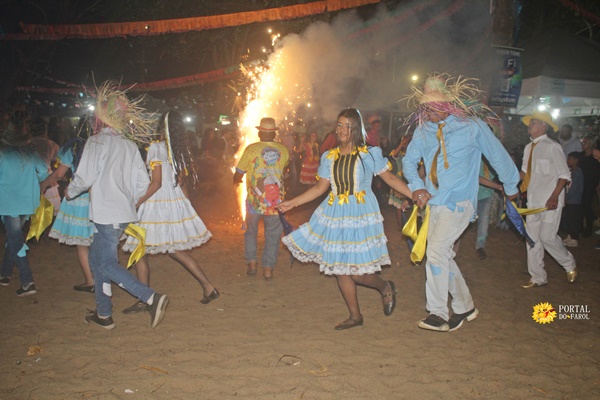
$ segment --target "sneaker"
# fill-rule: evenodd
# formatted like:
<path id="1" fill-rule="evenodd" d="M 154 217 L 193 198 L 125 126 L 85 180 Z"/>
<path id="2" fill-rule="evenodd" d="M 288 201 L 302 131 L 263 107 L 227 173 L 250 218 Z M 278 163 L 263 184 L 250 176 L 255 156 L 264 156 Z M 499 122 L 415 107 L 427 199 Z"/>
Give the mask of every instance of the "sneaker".
<path id="1" fill-rule="evenodd" d="M 8 286 L 10 283 L 10 277 L 6 276 L 0 276 L 0 286 Z"/>
<path id="2" fill-rule="evenodd" d="M 418 323 L 419 328 L 435 331 L 445 332 L 449 331 L 449 326 L 446 320 L 434 314 L 430 314 L 427 318 L 423 320 Z"/>
<path id="3" fill-rule="evenodd" d="M 109 330 L 115 328 L 115 324 L 111 316 L 104 318 L 99 317 L 96 311 L 90 311 L 86 314 L 85 319 L 84 319 L 86 323 L 93 323 L 105 329 Z"/>
<path id="4" fill-rule="evenodd" d="M 599 243 L 595 245 L 594 248 L 596 250 L 600 250 L 600 243 Z"/>
<path id="5" fill-rule="evenodd" d="M 565 243 L 571 240 L 572 238 L 571 239 L 570 235 L 567 235 L 563 240 L 562 238 L 563 243 Z"/>
<path id="6" fill-rule="evenodd" d="M 122 309 L 122 313 L 127 314 L 134 314 L 142 312 L 148 311 L 149 307 L 148 304 L 145 303 L 141 301 L 138 301 L 131 306 L 123 310 Z"/>
<path id="7" fill-rule="evenodd" d="M 167 295 L 163 295 L 155 292 L 153 303 L 147 307 L 151 316 L 151 327 L 154 328 L 162 321 L 165 315 L 165 310 L 169 303 L 169 298 Z"/>
<path id="8" fill-rule="evenodd" d="M 30 283 L 27 287 L 22 287 L 16 291 L 16 295 L 20 297 L 23 297 L 35 294 L 37 293 L 36 287 L 35 287 L 34 283 Z"/>
<path id="9" fill-rule="evenodd" d="M 479 312 L 476 308 L 472 309 L 472 310 L 462 314 L 453 314 L 450 318 L 448 323 L 449 327 L 449 331 L 454 331 L 460 328 L 465 320 L 469 322 L 477 318 Z"/>
<path id="10" fill-rule="evenodd" d="M 578 247 L 578 240 L 572 239 L 567 240 L 569 241 L 563 241 L 564 245 L 568 247 Z"/>
<path id="11" fill-rule="evenodd" d="M 483 260 L 487 258 L 487 254 L 483 248 L 479 248 L 475 251 L 477 251 L 478 258 L 481 260 Z"/>

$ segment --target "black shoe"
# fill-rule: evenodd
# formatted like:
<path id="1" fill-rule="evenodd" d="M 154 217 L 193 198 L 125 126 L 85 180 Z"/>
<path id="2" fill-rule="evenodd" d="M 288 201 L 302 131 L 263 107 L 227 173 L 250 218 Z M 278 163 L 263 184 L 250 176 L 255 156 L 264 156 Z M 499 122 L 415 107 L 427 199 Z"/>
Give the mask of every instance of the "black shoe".
<path id="1" fill-rule="evenodd" d="M 8 286 L 10 283 L 10 277 L 6 276 L 0 276 L 0 286 Z"/>
<path id="2" fill-rule="evenodd" d="M 388 284 L 390 288 L 390 292 L 384 295 L 382 295 L 382 300 L 384 300 L 390 297 L 392 298 L 391 302 L 387 303 L 383 303 L 383 311 L 385 316 L 390 316 L 393 312 L 395 308 L 396 304 L 396 296 L 397 290 L 395 284 L 391 281 L 387 281 Z"/>
<path id="3" fill-rule="evenodd" d="M 355 319 L 351 317 L 339 324 L 335 327 L 335 330 L 343 330 L 350 329 L 356 327 L 363 326 L 363 319 L 362 315 L 357 319 Z"/>
<path id="4" fill-rule="evenodd" d="M 23 287 L 22 287 L 16 291 L 16 295 L 20 297 L 23 297 L 35 294 L 37 293 L 37 291 L 34 283 L 30 283 L 27 288 Z"/>
<path id="5" fill-rule="evenodd" d="M 434 314 L 430 314 L 427 318 L 419 322 L 418 326 L 423 329 L 442 332 L 446 332 L 449 330 L 449 326 L 446 320 Z"/>
<path id="6" fill-rule="evenodd" d="M 104 318 L 99 317 L 96 311 L 90 311 L 86 314 L 85 318 L 85 322 L 88 323 L 93 323 L 105 329 L 109 330 L 115 328 L 115 324 L 111 316 Z"/>
<path id="7" fill-rule="evenodd" d="M 134 314 L 142 312 L 148 311 L 149 307 L 148 304 L 145 303 L 141 301 L 138 301 L 131 306 L 121 311 L 125 314 Z"/>
<path id="8" fill-rule="evenodd" d="M 95 287 L 92 283 L 92 285 L 87 285 L 84 283 L 82 284 L 81 284 L 73 286 L 73 289 L 76 291 L 86 292 L 90 293 L 94 293 L 95 291 Z"/>
<path id="9" fill-rule="evenodd" d="M 154 299 L 152 305 L 147 306 L 151 316 L 151 327 L 154 328 L 162 321 L 165 315 L 165 310 L 168 305 L 169 301 L 169 297 L 166 295 L 162 295 L 158 293 L 154 293 Z"/>
<path id="10" fill-rule="evenodd" d="M 450 318 L 448 323 L 449 327 L 449 331 L 454 331 L 460 328 L 465 320 L 469 322 L 477 318 L 479 311 L 475 308 L 463 314 L 453 314 Z"/>
<path id="11" fill-rule="evenodd" d="M 207 297 L 203 297 L 200 302 L 203 304 L 208 304 L 212 301 L 217 299 L 221 296 L 220 295 L 219 291 L 215 288 L 214 289 Z"/>
<path id="12" fill-rule="evenodd" d="M 478 258 L 481 260 L 483 260 L 487 258 L 487 255 L 484 249 L 483 248 L 479 248 L 475 251 L 477 251 Z"/>

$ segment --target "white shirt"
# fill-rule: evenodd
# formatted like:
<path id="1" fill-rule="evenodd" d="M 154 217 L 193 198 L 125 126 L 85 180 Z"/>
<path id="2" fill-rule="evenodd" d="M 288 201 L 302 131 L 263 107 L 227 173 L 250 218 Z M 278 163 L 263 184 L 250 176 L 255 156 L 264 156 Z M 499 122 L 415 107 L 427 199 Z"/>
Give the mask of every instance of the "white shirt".
<path id="1" fill-rule="evenodd" d="M 544 207 L 554 190 L 559 179 L 571 180 L 571 175 L 561 146 L 546 135 L 543 135 L 531 141 L 536 144 L 533 151 L 532 170 L 527 192 L 528 208 L 533 208 Z M 532 142 L 525 147 L 522 168 L 523 172 L 526 174 Z M 559 204 L 564 205 L 564 189 L 559 195 Z"/>
<path id="2" fill-rule="evenodd" d="M 580 140 L 576 138 L 572 137 L 572 138 L 566 141 L 560 139 L 560 143 L 563 149 L 563 151 L 566 158 L 571 152 L 581 152 L 582 150 L 582 146 Z"/>
<path id="3" fill-rule="evenodd" d="M 134 222 L 138 220 L 135 204 L 139 198 L 145 194 L 149 184 L 149 178 L 146 168 L 139 151 L 134 143 L 126 139 L 110 128 L 104 128 L 96 135 L 90 137 L 86 144 L 79 164 L 72 181 L 67 188 L 67 194 L 69 198 L 73 198 L 90 188 L 90 198 L 89 217 L 93 222 L 106 225 L 110 224 Z"/>

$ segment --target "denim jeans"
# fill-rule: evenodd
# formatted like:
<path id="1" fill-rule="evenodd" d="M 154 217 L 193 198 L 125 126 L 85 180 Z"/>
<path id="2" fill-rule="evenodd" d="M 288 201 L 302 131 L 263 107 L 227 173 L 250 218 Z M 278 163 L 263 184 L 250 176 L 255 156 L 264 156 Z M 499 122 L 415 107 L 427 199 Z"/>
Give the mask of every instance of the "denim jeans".
<path id="1" fill-rule="evenodd" d="M 119 263 L 118 258 L 118 248 L 119 240 L 129 223 L 116 224 L 114 225 L 104 225 L 95 223 L 95 229 L 92 244 L 91 242 L 89 253 L 89 261 L 92 272 L 94 276 L 95 284 L 96 311 L 99 316 L 104 317 L 112 316 L 112 307 L 111 298 L 112 294 L 111 281 L 115 282 L 118 286 L 126 290 L 141 301 L 146 302 L 154 295 L 154 291 L 140 282 Z"/>
<path id="2" fill-rule="evenodd" d="M 277 262 L 278 255 L 283 228 L 280 219 L 278 215 L 270 215 L 254 214 L 248 213 L 246 219 L 246 230 L 244 235 L 245 243 L 245 257 L 248 262 L 253 261 L 257 261 L 257 246 L 258 226 L 260 219 L 263 219 L 265 242 L 262 258 L 262 267 L 274 269 Z"/>
<path id="3" fill-rule="evenodd" d="M 486 198 L 478 200 L 477 211 L 477 230 L 476 249 L 481 249 L 485 248 L 485 244 L 488 236 L 488 232 L 490 223 L 490 210 L 492 198 L 491 196 Z"/>
<path id="4" fill-rule="evenodd" d="M 33 282 L 33 278 L 26 253 L 24 248 L 25 244 L 25 235 L 23 231 L 23 227 L 30 215 L 21 215 L 19 216 L 1 216 L 6 229 L 7 239 L 6 249 L 0 269 L 0 275 L 10 277 L 13 271 L 13 267 L 16 263 L 18 269 L 21 286 L 26 287 Z M 23 248 L 23 253 L 19 254 Z"/>

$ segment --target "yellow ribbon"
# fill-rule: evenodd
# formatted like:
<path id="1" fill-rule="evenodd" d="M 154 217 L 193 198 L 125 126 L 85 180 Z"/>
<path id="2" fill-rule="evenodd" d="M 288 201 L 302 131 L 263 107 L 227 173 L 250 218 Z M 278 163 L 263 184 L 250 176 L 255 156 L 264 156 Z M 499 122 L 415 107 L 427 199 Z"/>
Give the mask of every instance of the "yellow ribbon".
<path id="1" fill-rule="evenodd" d="M 333 159 L 335 161 L 339 158 L 340 154 L 339 146 L 335 148 L 330 150 L 329 151 L 326 157 L 327 158 Z"/>
<path id="2" fill-rule="evenodd" d="M 355 193 L 355 197 L 356 197 L 358 205 L 359 204 L 364 204 L 365 202 L 364 198 L 366 194 L 366 193 L 363 189 L 362 191 Z"/>
<path id="3" fill-rule="evenodd" d="M 145 244 L 145 240 L 146 232 L 144 228 L 133 224 L 129 224 L 126 229 L 124 233 L 137 239 L 138 243 L 136 247 L 132 253 L 129 258 L 127 267 L 128 269 L 140 260 L 145 254 L 146 248 Z"/>
<path id="4" fill-rule="evenodd" d="M 547 207 L 535 208 L 536 209 L 521 208 L 517 207 L 514 201 L 511 201 L 511 202 L 513 206 L 520 215 L 529 215 L 534 214 L 548 210 L 547 209 Z M 506 218 L 506 214 L 503 214 L 502 219 Z"/>
<path id="5" fill-rule="evenodd" d="M 328 201 L 328 205 L 331 206 L 333 205 L 335 198 L 335 194 L 334 196 L 333 192 L 330 192 Z"/>
<path id="6" fill-rule="evenodd" d="M 150 164 L 150 169 L 153 170 L 154 170 L 157 165 L 162 165 L 162 162 L 160 161 L 151 161 Z"/>
<path id="7" fill-rule="evenodd" d="M 341 205 L 345 204 L 349 204 L 349 194 L 347 193 L 342 193 L 338 194 L 338 204 Z"/>
<path id="8" fill-rule="evenodd" d="M 420 231 L 417 227 L 418 207 L 414 206 L 410 217 L 403 227 L 402 233 L 412 239 L 414 243 L 410 257 L 411 261 L 416 264 L 420 263 L 424 257 L 426 249 L 429 218 L 430 211 L 430 207 L 428 204 L 425 209 L 425 214 Z"/>
<path id="9" fill-rule="evenodd" d="M 42 195 L 41 196 L 40 203 L 34 214 L 31 218 L 31 223 L 29 231 L 27 236 L 26 241 L 34 237 L 39 241 L 39 239 L 44 230 L 52 223 L 54 208 L 51 202 Z"/>

